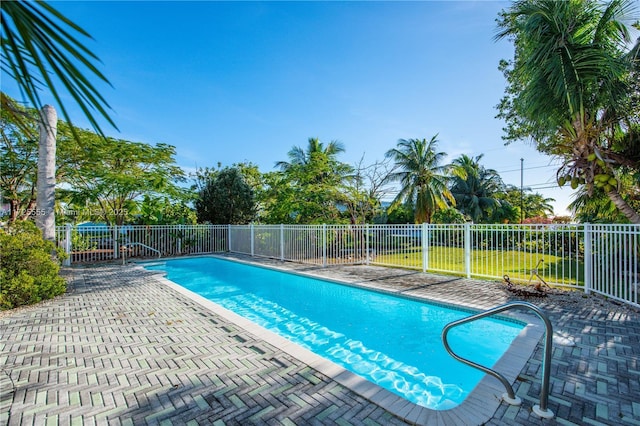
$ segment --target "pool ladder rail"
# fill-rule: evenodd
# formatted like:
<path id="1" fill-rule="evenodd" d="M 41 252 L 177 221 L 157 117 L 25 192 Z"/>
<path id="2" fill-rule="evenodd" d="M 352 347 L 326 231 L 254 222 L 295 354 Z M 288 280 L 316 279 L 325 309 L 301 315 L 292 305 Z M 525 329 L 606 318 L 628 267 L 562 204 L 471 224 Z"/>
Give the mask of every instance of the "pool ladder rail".
<path id="1" fill-rule="evenodd" d="M 480 370 L 496 378 L 504 385 L 506 392 L 502 397 L 504 401 L 512 405 L 521 405 L 521 399 L 515 393 L 511 385 L 505 377 L 496 371 L 467 359 L 460 356 L 453 352 L 448 342 L 447 337 L 448 332 L 454 327 L 480 319 L 514 308 L 526 308 L 533 311 L 543 322 L 545 326 L 545 334 L 544 357 L 542 367 L 542 384 L 539 405 L 534 405 L 533 412 L 540 417 L 546 419 L 554 418 L 554 413 L 547 407 L 548 401 L 553 332 L 551 323 L 546 314 L 537 306 L 528 302 L 514 301 L 488 310 L 450 323 L 443 328 L 442 335 L 443 344 L 448 353 L 457 360 L 463 363 Z"/>
<path id="2" fill-rule="evenodd" d="M 159 259 L 161 256 L 161 252 L 158 250 L 142 243 L 136 242 L 127 242 L 129 243 L 122 244 L 121 248 L 122 247 L 127 248 L 127 247 L 136 246 L 140 246 L 145 248 L 153 252 L 157 253 Z M 125 251 L 122 252 L 123 266 L 126 262 L 126 258 Z"/>

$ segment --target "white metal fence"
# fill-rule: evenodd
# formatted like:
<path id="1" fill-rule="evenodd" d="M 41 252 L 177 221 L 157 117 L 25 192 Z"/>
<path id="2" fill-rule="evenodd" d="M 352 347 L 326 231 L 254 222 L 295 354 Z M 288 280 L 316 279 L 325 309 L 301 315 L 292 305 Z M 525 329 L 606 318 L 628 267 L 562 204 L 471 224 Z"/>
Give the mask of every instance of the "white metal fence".
<path id="1" fill-rule="evenodd" d="M 640 225 L 475 225 L 469 224 L 439 225 L 423 224 L 419 225 L 231 225 L 73 227 L 69 225 L 57 228 L 58 243 L 69 253 L 69 263 L 91 262 L 129 257 L 167 257 L 228 251 L 283 260 L 321 265 L 348 264 L 366 264 L 413 269 L 430 272 L 494 279 L 502 279 L 505 274 L 515 281 L 537 280 L 534 271 L 549 284 L 562 287 L 580 288 L 640 307 L 638 260 L 640 256 Z"/>

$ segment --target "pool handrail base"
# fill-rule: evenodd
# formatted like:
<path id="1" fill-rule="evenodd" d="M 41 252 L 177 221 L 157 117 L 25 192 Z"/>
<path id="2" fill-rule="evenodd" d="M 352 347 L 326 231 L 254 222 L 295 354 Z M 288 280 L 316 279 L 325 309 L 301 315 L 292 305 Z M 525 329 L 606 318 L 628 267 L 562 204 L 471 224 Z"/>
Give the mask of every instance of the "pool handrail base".
<path id="1" fill-rule="evenodd" d="M 550 374 L 550 367 L 552 348 L 553 328 L 548 316 L 537 306 L 529 302 L 515 301 L 501 305 L 462 319 L 451 322 L 444 327 L 441 335 L 444 346 L 448 353 L 455 359 L 465 364 L 482 371 L 498 379 L 505 387 L 506 393 L 503 397 L 504 401 L 512 405 L 521 405 L 521 399 L 515 395 L 513 388 L 507 379 L 501 374 L 494 370 L 457 355 L 451 348 L 447 339 L 448 332 L 454 327 L 480 319 L 517 307 L 526 308 L 533 311 L 543 322 L 545 326 L 545 338 L 543 366 L 542 374 L 543 378 L 540 396 L 540 404 L 534 407 L 534 413 L 543 418 L 553 418 L 555 413 L 547 408 L 548 401 Z"/>

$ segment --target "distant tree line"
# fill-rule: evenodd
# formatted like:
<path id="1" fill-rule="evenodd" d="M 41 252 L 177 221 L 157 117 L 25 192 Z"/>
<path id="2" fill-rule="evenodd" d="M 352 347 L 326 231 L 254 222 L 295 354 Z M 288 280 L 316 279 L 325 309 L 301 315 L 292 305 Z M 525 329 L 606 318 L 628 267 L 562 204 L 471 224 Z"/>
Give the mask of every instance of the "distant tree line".
<path id="1" fill-rule="evenodd" d="M 351 165 L 339 160 L 345 146 L 335 140 L 326 144 L 315 138 L 309 138 L 305 147 L 294 146 L 272 171 L 261 172 L 255 164 L 245 162 L 231 165 L 201 168 L 189 176 L 175 162 L 175 147 L 164 144 L 153 145 L 101 136 L 92 131 L 76 128 L 72 131 L 67 123 L 61 120 L 58 124 L 56 219 L 58 223 L 93 221 L 111 224 L 275 223 L 296 224 L 345 223 L 482 223 L 545 223 L 553 216 L 552 200 L 528 189 L 505 184 L 497 171 L 484 167 L 481 156 L 462 155 L 445 164 L 446 153 L 438 151 L 437 135 L 430 138 L 399 140 L 394 148 L 389 149 L 384 159 L 366 165 L 363 158 L 358 164 Z M 19 127 L 3 110 L 0 122 L 0 185 L 5 210 L 3 220 L 15 221 L 35 216 L 36 170 L 38 142 L 21 128 L 25 124 L 36 126 L 35 111 L 24 109 L 23 122 Z M 580 192 L 573 205 L 577 219 L 585 221 L 628 221 L 606 197 L 583 200 Z M 629 193 L 621 180 L 621 194 Z"/>

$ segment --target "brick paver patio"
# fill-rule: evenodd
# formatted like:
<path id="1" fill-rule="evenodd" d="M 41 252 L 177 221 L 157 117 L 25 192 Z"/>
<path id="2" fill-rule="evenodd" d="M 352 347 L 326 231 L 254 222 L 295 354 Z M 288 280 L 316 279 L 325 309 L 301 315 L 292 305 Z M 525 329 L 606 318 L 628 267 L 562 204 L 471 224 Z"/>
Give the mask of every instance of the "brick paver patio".
<path id="1" fill-rule="evenodd" d="M 392 425 L 406 422 L 264 340 L 216 314 L 164 284 L 163 279 L 136 266 L 111 264 L 65 270 L 71 285 L 68 294 L 38 305 L 0 315 L 0 424 L 18 425 L 69 424 L 285 424 Z M 557 334 L 572 337 L 576 346 L 554 345 L 549 407 L 558 417 L 543 421 L 530 411 L 539 398 L 542 351 L 540 343 L 513 386 L 524 402 L 520 408 L 501 404 L 486 424 L 640 425 L 640 312 L 596 297 L 551 297 L 535 300 L 550 316 Z M 501 284 L 428 275 L 409 271 L 360 266 L 321 268 L 262 260 L 260 262 L 442 301 L 451 301 L 477 307 L 491 307 L 513 299 Z"/>

